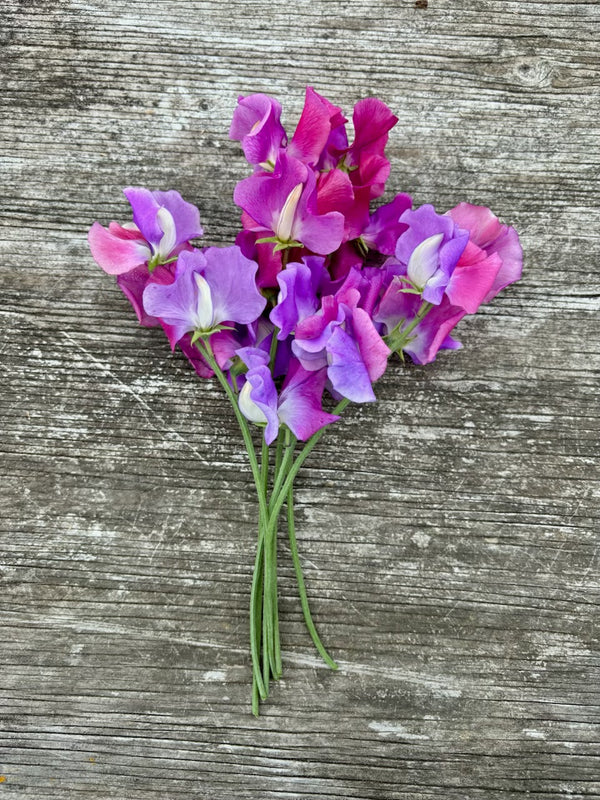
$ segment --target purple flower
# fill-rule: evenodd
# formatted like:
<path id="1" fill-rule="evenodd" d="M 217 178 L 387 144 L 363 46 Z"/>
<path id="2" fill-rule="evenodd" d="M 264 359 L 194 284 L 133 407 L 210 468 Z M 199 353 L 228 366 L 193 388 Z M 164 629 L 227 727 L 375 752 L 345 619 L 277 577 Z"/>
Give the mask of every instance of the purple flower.
<path id="1" fill-rule="evenodd" d="M 318 215 L 316 200 L 316 182 L 314 174 L 306 165 L 282 152 L 279 157 L 273 174 L 257 173 L 239 182 L 234 191 L 234 200 L 252 220 L 248 229 L 270 234 L 277 248 L 303 245 L 314 253 L 325 255 L 334 251 L 342 242 L 344 222 L 343 216 L 338 211 Z"/>
<path id="2" fill-rule="evenodd" d="M 311 437 L 317 430 L 339 419 L 337 415 L 330 414 L 322 410 L 322 395 L 326 379 L 325 370 L 306 371 L 295 358 L 291 362 L 279 397 L 268 366 L 268 356 L 264 351 L 253 348 L 243 348 L 237 352 L 240 357 L 249 368 L 244 385 L 239 394 L 239 407 L 246 418 L 255 423 L 265 425 L 265 441 L 270 445 L 277 436 L 280 424 L 285 424 L 298 439 L 305 440 Z"/>
<path id="3" fill-rule="evenodd" d="M 101 268 L 109 274 L 120 275 L 147 264 L 151 270 L 158 265 L 168 261 L 189 245 L 190 240 L 203 235 L 198 209 L 182 199 L 180 194 L 173 190 L 165 192 L 130 187 L 123 190 L 132 208 L 134 225 L 125 227 L 112 222 L 107 230 L 95 221 L 87 236 L 92 255 Z"/>
<path id="4" fill-rule="evenodd" d="M 432 205 L 424 205 L 414 211 L 408 209 L 400 216 L 400 221 L 409 227 L 398 238 L 395 252 L 396 258 L 405 268 L 406 277 L 412 289 L 422 295 L 423 299 L 435 305 L 440 303 L 459 259 L 468 241 L 468 233 L 460 229 L 450 217 L 437 214 Z"/>
<path id="5" fill-rule="evenodd" d="M 403 232 L 407 230 L 408 226 L 406 222 L 400 222 L 400 218 L 404 212 L 412 208 L 412 198 L 406 194 L 397 194 L 393 201 L 380 207 L 370 216 L 369 221 L 362 232 L 361 238 L 369 248 L 390 256 L 394 254 L 398 239 Z"/>
<path id="6" fill-rule="evenodd" d="M 316 370 L 327 365 L 327 375 L 335 392 L 355 402 L 370 402 L 375 400 L 372 385 L 385 371 L 390 350 L 377 331 L 369 314 L 364 308 L 359 307 L 361 292 L 355 284 L 360 283 L 362 279 L 356 270 L 352 270 L 341 289 L 334 295 L 322 297 L 320 310 L 298 323 L 291 350 L 307 370 Z"/>
<path id="7" fill-rule="evenodd" d="M 276 277 L 280 288 L 277 304 L 272 310 L 269 318 L 280 330 L 276 337 L 281 340 L 286 339 L 300 321 L 316 311 L 319 303 L 317 296 L 317 291 L 326 273 L 323 258 L 315 256 L 306 256 L 301 263 L 288 263 L 287 268 Z"/>
<path id="8" fill-rule="evenodd" d="M 242 148 L 245 156 L 249 163 L 260 166 L 269 171 L 273 170 L 280 148 L 286 143 L 286 133 L 280 121 L 281 111 L 281 105 L 274 99 L 263 94 L 254 94 L 246 97 L 240 96 L 233 117 L 229 133 L 229 138 L 241 141 Z"/>
<path id="9" fill-rule="evenodd" d="M 252 323 L 259 317 L 266 304 L 265 298 L 260 295 L 255 285 L 256 264 L 243 256 L 237 246 L 223 248 L 209 248 L 203 252 L 197 250 L 181 253 L 177 263 L 174 282 L 169 285 L 149 284 L 143 292 L 143 303 L 147 313 L 157 317 L 172 330 L 168 333 L 172 348 L 187 332 L 213 333 L 225 322 Z"/>

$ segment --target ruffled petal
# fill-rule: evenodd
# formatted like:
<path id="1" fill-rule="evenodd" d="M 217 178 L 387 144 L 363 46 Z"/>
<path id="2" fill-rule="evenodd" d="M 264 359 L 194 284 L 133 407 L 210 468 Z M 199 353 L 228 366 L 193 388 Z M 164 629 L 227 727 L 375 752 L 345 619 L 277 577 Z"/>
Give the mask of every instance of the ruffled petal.
<path id="1" fill-rule="evenodd" d="M 371 383 L 377 381 L 385 372 L 391 352 L 375 328 L 371 319 L 367 312 L 361 308 L 355 308 L 352 313 L 352 322 L 353 336 L 358 345 L 361 358 L 366 367 Z"/>
<path id="2" fill-rule="evenodd" d="M 88 233 L 88 241 L 93 258 L 103 270 L 109 274 L 118 275 L 131 271 L 147 263 L 151 255 L 150 249 L 146 243 L 138 238 L 123 238 L 114 232 L 103 227 L 98 222 L 94 222 Z"/>
<path id="3" fill-rule="evenodd" d="M 315 165 L 319 160 L 331 134 L 332 130 L 345 122 L 341 110 L 315 91 L 312 87 L 308 86 L 306 90 L 304 107 L 295 132 L 287 149 L 289 154 L 311 165 Z"/>
<path id="4" fill-rule="evenodd" d="M 254 422 L 266 422 L 265 435 L 266 444 L 271 444 L 277 436 L 279 425 L 279 420 L 277 412 L 277 391 L 270 372 L 267 366 L 258 366 L 248 371 L 246 375 L 246 382 L 240 394 L 240 409 L 248 419 Z M 257 409 L 263 415 L 262 420 L 256 413 Z M 245 388 L 250 385 L 250 389 Z"/>
<path id="5" fill-rule="evenodd" d="M 203 274 L 210 287 L 213 309 L 213 324 L 230 321 L 246 324 L 253 322 L 259 317 L 266 304 L 266 300 L 258 291 L 255 280 L 258 265 L 243 255 L 239 247 L 234 245 L 226 248 L 208 248 L 203 252 L 206 263 Z"/>
<path id="6" fill-rule="evenodd" d="M 339 326 L 333 332 L 327 343 L 327 352 L 329 365 L 327 369 L 327 375 L 330 380 L 335 391 L 354 402 L 374 402 L 375 398 L 367 368 L 362 359 L 356 341 Z"/>
<path id="7" fill-rule="evenodd" d="M 286 140 L 285 131 L 280 121 L 281 111 L 281 106 L 277 100 L 264 94 L 257 93 L 246 97 L 240 96 L 233 117 L 229 133 L 230 138 L 241 142 L 244 154 L 249 163 L 257 165 L 275 161 L 279 150 Z"/>
<path id="8" fill-rule="evenodd" d="M 406 223 L 400 223 L 400 217 L 404 212 L 412 207 L 412 198 L 406 194 L 398 194 L 391 203 L 380 206 L 371 216 L 369 222 L 362 233 L 362 238 L 370 248 L 386 255 L 393 255 L 399 237 L 408 227 Z"/>
<path id="9" fill-rule="evenodd" d="M 278 409 L 279 420 L 288 426 L 297 439 L 306 440 L 324 426 L 338 420 L 339 416 L 327 413 L 322 408 L 322 396 L 326 378 L 326 370 L 322 369 L 318 371 L 306 371 L 297 361 L 293 361 L 281 393 Z"/>
<path id="10" fill-rule="evenodd" d="M 446 288 L 446 294 L 451 304 L 461 308 L 470 314 L 474 314 L 489 295 L 502 264 L 502 260 L 496 252 L 473 264 L 463 266 L 459 264 L 454 271 Z"/>
<path id="11" fill-rule="evenodd" d="M 168 191 L 156 191 L 152 193 L 158 204 L 169 212 L 174 222 L 174 231 L 175 247 L 195 238 L 202 237 L 204 232 L 200 222 L 200 214 L 198 208 L 192 204 L 185 201 L 178 192 L 174 190 Z"/>
<path id="12" fill-rule="evenodd" d="M 146 241 L 157 247 L 164 233 L 157 220 L 157 215 L 160 205 L 154 196 L 153 192 L 143 187 L 127 187 L 123 191 L 132 208 L 134 222 Z"/>
<path id="13" fill-rule="evenodd" d="M 280 289 L 277 305 L 273 308 L 270 314 L 270 320 L 279 328 L 278 339 L 283 340 L 293 331 L 299 321 L 314 313 L 318 306 L 316 291 L 325 268 L 323 258 L 312 257 L 304 263 L 288 263 L 286 269 L 278 275 L 278 282 Z"/>

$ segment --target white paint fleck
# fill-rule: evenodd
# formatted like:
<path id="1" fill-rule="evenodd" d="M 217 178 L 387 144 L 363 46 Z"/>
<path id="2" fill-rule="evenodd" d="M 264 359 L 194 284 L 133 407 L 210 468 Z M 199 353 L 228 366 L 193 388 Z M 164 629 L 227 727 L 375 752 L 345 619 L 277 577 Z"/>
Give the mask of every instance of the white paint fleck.
<path id="1" fill-rule="evenodd" d="M 212 670 L 204 672 L 202 677 L 204 681 L 211 682 L 222 682 L 226 680 L 227 675 L 226 671 L 222 670 Z"/>
<path id="2" fill-rule="evenodd" d="M 441 687 L 437 687 L 432 690 L 432 694 L 439 697 L 458 698 L 462 696 L 462 690 L 458 689 Z"/>
<path id="3" fill-rule="evenodd" d="M 526 737 L 536 739 L 540 739 L 545 740 L 545 734 L 541 731 L 534 729 L 523 729 L 523 732 Z"/>
<path id="4" fill-rule="evenodd" d="M 412 535 L 411 539 L 417 546 L 422 549 L 427 548 L 431 540 L 431 536 L 423 532 L 418 531 Z"/>
<path id="5" fill-rule="evenodd" d="M 420 734 L 416 734 L 409 731 L 402 725 L 388 721 L 373 721 L 369 724 L 369 728 L 375 731 L 382 737 L 394 737 L 409 740 L 429 740 L 429 736 Z"/>

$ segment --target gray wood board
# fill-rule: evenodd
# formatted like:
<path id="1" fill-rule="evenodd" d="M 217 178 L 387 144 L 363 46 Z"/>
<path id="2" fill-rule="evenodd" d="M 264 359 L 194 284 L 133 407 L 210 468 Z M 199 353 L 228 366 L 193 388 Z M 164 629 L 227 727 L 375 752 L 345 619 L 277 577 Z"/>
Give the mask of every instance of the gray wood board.
<path id="1" fill-rule="evenodd" d="M 3 1 L 0 23 L 1 107 L 1 503 L 0 793 L 14 798 L 241 799 L 275 798 L 461 800 L 600 797 L 598 446 L 599 315 L 600 7 L 596 2 L 429 0 L 429 8 L 383 0 L 280 2 Z M 525 279 L 459 327 L 464 349 L 423 368 L 393 365 L 377 388 L 377 405 L 350 408 L 309 459 L 298 480 L 298 534 L 315 618 L 342 670 L 334 674 L 320 663 L 303 626 L 287 543 L 279 542 L 284 676 L 257 720 L 249 715 L 248 606 L 257 517 L 252 484 L 232 414 L 215 384 L 199 381 L 158 331 L 141 330 L 121 293 L 90 259 L 85 236 L 92 221 L 125 220 L 129 212 L 120 187 L 175 188 L 200 207 L 209 243 L 231 243 L 239 222 L 231 191 L 247 170 L 238 146 L 226 137 L 237 94 L 263 90 L 280 98 L 290 128 L 299 114 L 308 83 L 348 110 L 361 96 L 380 95 L 401 117 L 388 145 L 392 168 L 388 196 L 401 189 L 444 210 L 462 200 L 488 205 L 523 234 Z"/>

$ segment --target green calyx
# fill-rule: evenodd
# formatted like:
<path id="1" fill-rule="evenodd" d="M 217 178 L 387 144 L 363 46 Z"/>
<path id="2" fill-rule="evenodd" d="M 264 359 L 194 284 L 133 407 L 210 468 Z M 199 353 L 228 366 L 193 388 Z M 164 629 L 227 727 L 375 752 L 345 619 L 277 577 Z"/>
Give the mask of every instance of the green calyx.
<path id="1" fill-rule="evenodd" d="M 294 240 L 282 241 L 276 236 L 272 236 L 270 237 L 266 237 L 256 240 L 256 244 L 269 243 L 274 243 L 275 245 L 273 252 L 277 252 L 297 247 L 303 247 L 302 243 Z"/>
<path id="2" fill-rule="evenodd" d="M 172 257 L 168 259 L 164 260 L 161 259 L 160 254 L 156 253 L 148 263 L 148 269 L 151 274 L 157 266 L 162 265 L 166 265 L 177 261 L 177 256 Z"/>
<path id="3" fill-rule="evenodd" d="M 398 353 L 400 357 L 404 360 L 403 349 L 417 337 L 411 335 L 413 331 L 431 309 L 433 305 L 427 301 L 423 301 L 415 317 L 407 324 L 406 318 L 402 318 L 392 330 L 383 339 L 391 350 Z M 413 290 L 411 293 L 421 294 Z M 406 291 L 402 289 L 399 291 Z"/>
<path id="4" fill-rule="evenodd" d="M 235 327 L 218 324 L 209 330 L 205 330 L 197 329 L 192 333 L 191 342 L 192 345 L 196 343 L 199 339 L 207 339 L 215 333 L 225 330 L 234 330 Z"/>

